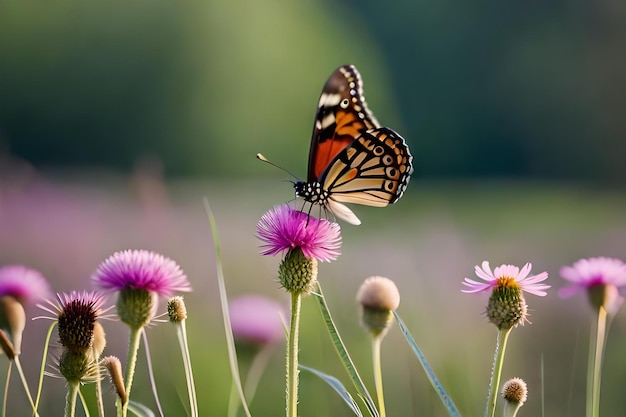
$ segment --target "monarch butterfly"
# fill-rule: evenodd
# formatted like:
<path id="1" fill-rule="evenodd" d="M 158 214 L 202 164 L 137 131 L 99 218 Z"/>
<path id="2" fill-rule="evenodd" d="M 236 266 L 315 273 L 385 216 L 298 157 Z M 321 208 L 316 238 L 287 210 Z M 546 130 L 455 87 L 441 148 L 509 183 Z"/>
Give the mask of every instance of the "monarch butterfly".
<path id="1" fill-rule="evenodd" d="M 307 203 L 319 205 L 329 210 L 337 217 L 356 225 L 361 223 L 357 216 L 343 203 L 352 203 L 378 207 L 383 207 L 396 202 L 403 195 L 413 171 L 411 154 L 403 138 L 391 129 L 380 125 L 368 108 L 363 96 L 362 80 L 358 70 L 352 65 L 343 65 L 333 72 L 325 84 L 320 97 L 315 118 L 310 148 L 307 181 L 296 181 L 294 185 L 296 196 L 302 197 Z M 262 155 L 256 155 L 261 159 L 267 161 Z"/>

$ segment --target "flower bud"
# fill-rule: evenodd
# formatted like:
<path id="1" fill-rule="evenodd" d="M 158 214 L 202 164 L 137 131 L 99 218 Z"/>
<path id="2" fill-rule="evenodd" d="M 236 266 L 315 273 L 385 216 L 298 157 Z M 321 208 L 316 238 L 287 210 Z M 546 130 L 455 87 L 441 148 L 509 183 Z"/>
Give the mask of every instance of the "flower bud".
<path id="1" fill-rule="evenodd" d="M 116 305 L 118 315 L 121 321 L 127 324 L 132 328 L 137 329 L 141 328 L 149 323 L 155 315 L 158 302 L 158 293 L 142 289 L 126 288 L 119 291 Z"/>
<path id="2" fill-rule="evenodd" d="M 494 288 L 486 309 L 486 314 L 490 322 L 496 326 L 500 330 L 506 330 L 523 323 L 527 320 L 527 305 L 520 286 L 499 286 Z"/>
<path id="3" fill-rule="evenodd" d="M 392 312 L 398 308 L 400 300 L 400 296 L 397 288 L 394 282 L 388 278 L 377 276 L 372 276 L 364 281 L 357 294 L 357 300 L 361 305 L 361 324 L 374 336 L 383 335 L 391 324 L 393 315 Z"/>
<path id="4" fill-rule="evenodd" d="M 24 308 L 20 302 L 17 299 L 10 295 L 0 296 L 0 329 L 4 330 L 12 341 L 13 350 L 16 355 L 20 355 L 22 336 L 26 322 L 26 316 Z"/>
<path id="5" fill-rule="evenodd" d="M 301 248 L 297 247 L 289 250 L 279 267 L 279 282 L 288 292 L 293 294 L 302 293 L 309 294 L 314 288 L 317 282 L 318 263 L 316 258 L 308 258 L 304 256 Z"/>
<path id="6" fill-rule="evenodd" d="M 516 404 L 523 405 L 527 399 L 527 386 L 524 380 L 520 378 L 512 378 L 504 383 L 502 390 L 502 398 L 510 404 Z"/>
<path id="7" fill-rule="evenodd" d="M 183 321 L 187 319 L 187 312 L 183 297 L 181 296 L 174 296 L 168 300 L 167 305 L 167 310 L 170 321 L 174 323 L 178 323 Z"/>
<path id="8" fill-rule="evenodd" d="M 128 399 L 125 391 L 124 380 L 122 370 L 122 366 L 120 361 L 118 357 L 112 356 L 108 356 L 104 358 L 103 362 L 110 376 L 112 385 L 115 389 L 117 394 L 120 399 L 122 404 L 126 403 Z"/>

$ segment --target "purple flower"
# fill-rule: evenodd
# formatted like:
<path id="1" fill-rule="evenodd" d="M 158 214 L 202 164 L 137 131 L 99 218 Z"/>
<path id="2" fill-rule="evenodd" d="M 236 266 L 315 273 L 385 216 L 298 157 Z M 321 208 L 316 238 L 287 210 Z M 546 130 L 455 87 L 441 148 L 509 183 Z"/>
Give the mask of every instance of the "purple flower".
<path id="1" fill-rule="evenodd" d="M 0 297 L 7 295 L 13 296 L 21 303 L 31 303 L 41 299 L 44 299 L 50 296 L 50 288 L 48 283 L 41 273 L 35 270 L 26 267 L 22 265 L 9 265 L 0 268 Z"/>
<path id="2" fill-rule="evenodd" d="M 56 320 L 67 311 L 65 309 L 83 309 L 96 320 L 109 310 L 111 307 L 103 309 L 106 298 L 103 294 L 95 291 L 72 291 L 69 293 L 56 293 L 56 302 L 46 298 L 45 302 L 51 307 L 38 303 L 38 307 L 52 314 L 52 317 L 38 317 L 45 318 Z"/>
<path id="3" fill-rule="evenodd" d="M 285 334 L 282 326 L 281 315 L 286 318 L 288 314 L 282 305 L 265 297 L 249 295 L 240 297 L 232 301 L 229 306 L 229 312 L 232 330 L 235 339 L 262 345 L 269 344 L 285 338 Z"/>
<path id="4" fill-rule="evenodd" d="M 169 296 L 176 292 L 190 292 L 191 288 L 186 276 L 176 262 L 159 254 L 143 250 L 128 250 L 117 252 L 102 262 L 92 277 L 98 287 L 105 290 L 120 291 L 127 289 L 144 290 L 163 296 Z"/>
<path id="5" fill-rule="evenodd" d="M 572 284 L 559 290 L 559 296 L 565 298 L 572 296 L 579 291 L 588 290 L 592 287 L 602 285 L 608 285 L 618 287 L 626 285 L 626 264 L 619 259 L 603 257 L 594 257 L 577 260 L 572 266 L 565 266 L 560 269 L 560 275 Z"/>
<path id="6" fill-rule="evenodd" d="M 319 219 L 291 208 L 286 203 L 272 209 L 262 216 L 257 226 L 258 238 L 265 243 L 260 247 L 265 248 L 260 254 L 267 255 L 275 255 L 296 248 L 300 248 L 305 257 L 328 262 L 336 259 L 340 255 L 341 237 L 339 224 L 323 219 Z"/>
<path id="7" fill-rule="evenodd" d="M 497 287 L 515 287 L 519 288 L 523 291 L 539 296 L 546 296 L 546 290 L 551 286 L 540 283 L 548 278 L 547 271 L 536 275 L 528 276 L 532 267 L 532 263 L 526 263 L 521 271 L 517 266 L 504 264 L 495 268 L 492 272 L 488 261 L 483 261 L 482 267 L 475 266 L 475 272 L 478 277 L 485 281 L 484 283 L 467 278 L 464 279 L 463 285 L 470 288 L 461 291 L 467 293 L 475 293 L 484 291 L 488 291 Z"/>
<path id="8" fill-rule="evenodd" d="M 59 371 L 68 381 L 87 382 L 96 378 L 95 368 L 98 359 L 102 353 L 106 344 L 104 331 L 98 321 L 111 307 L 104 309 L 103 305 L 105 301 L 104 295 L 97 292 L 73 291 L 69 293 L 56 293 L 57 301 L 46 300 L 48 305 L 37 305 L 42 309 L 52 315 L 39 317 L 56 320 L 60 344 L 64 349 L 58 361 Z"/>

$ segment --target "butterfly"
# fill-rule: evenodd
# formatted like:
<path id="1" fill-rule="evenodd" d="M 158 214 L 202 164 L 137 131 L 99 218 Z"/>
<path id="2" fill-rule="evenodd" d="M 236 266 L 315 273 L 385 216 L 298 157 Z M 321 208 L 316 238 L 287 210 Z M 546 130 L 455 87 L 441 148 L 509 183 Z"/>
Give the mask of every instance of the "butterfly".
<path id="1" fill-rule="evenodd" d="M 349 223 L 357 225 L 361 223 L 359 219 L 344 203 L 352 203 L 370 206 L 383 207 L 396 202 L 403 195 L 413 171 L 412 156 L 403 138 L 390 128 L 382 127 L 368 108 L 363 95 L 362 78 L 354 65 L 344 65 L 335 70 L 324 85 L 318 104 L 310 146 L 307 181 L 298 180 L 294 184 L 296 196 L 301 197 L 312 206 L 319 205 Z M 269 163 L 262 155 L 258 154 L 259 159 Z"/>
<path id="2" fill-rule="evenodd" d="M 318 104 L 310 146 L 307 181 L 297 181 L 294 185 L 296 195 L 303 198 L 306 202 L 323 206 L 339 218 L 356 225 L 360 224 L 360 220 L 344 203 L 352 203 L 370 206 L 383 207 L 394 203 L 403 195 L 413 171 L 412 156 L 403 138 L 390 128 L 382 127 L 368 108 L 363 95 L 362 78 L 354 65 L 346 65 L 340 67 L 332 73 L 324 86 Z"/>

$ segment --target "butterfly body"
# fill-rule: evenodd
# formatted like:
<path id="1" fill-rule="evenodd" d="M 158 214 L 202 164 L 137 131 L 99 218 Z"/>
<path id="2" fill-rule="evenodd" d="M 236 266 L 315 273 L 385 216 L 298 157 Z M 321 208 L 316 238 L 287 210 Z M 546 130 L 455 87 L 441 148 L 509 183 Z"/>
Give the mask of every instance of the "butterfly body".
<path id="1" fill-rule="evenodd" d="M 403 138 L 390 128 L 382 127 L 368 108 L 363 95 L 362 81 L 359 73 L 353 65 L 345 65 L 333 72 L 326 83 L 321 94 L 316 114 L 310 149 L 307 181 L 297 181 L 294 185 L 296 195 L 313 205 L 319 205 L 327 209 L 337 216 L 353 224 L 360 224 L 360 220 L 354 214 L 344 203 L 352 203 L 380 207 L 395 203 L 404 193 L 413 170 L 411 154 Z"/>

